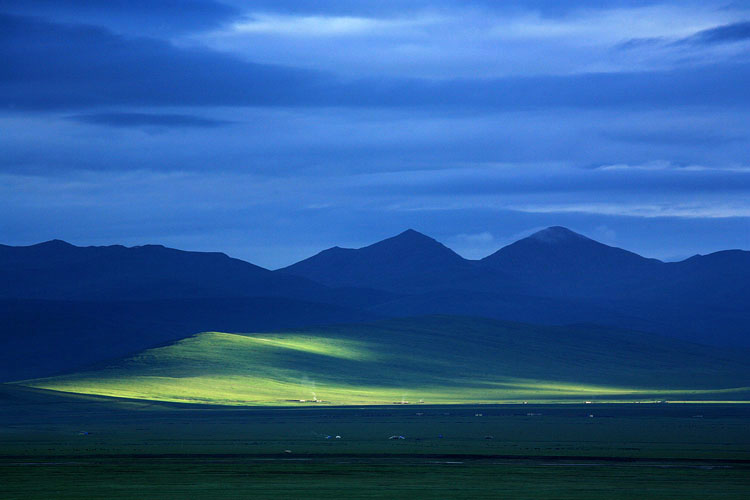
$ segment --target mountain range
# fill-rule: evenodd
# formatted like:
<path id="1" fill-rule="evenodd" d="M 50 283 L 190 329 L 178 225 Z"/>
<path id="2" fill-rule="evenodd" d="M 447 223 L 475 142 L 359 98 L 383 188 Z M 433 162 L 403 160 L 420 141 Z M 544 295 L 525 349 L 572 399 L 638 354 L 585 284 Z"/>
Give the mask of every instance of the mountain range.
<path id="1" fill-rule="evenodd" d="M 307 278 L 333 286 L 368 286 L 400 295 L 372 306 L 368 310 L 391 316 L 444 313 L 488 317 L 543 324 L 592 323 L 655 332 L 698 342 L 722 345 L 750 345 L 750 251 L 728 250 L 703 256 L 697 255 L 680 262 L 664 262 L 600 243 L 563 227 L 550 227 L 502 248 L 481 260 L 464 259 L 434 240 L 411 230 L 361 249 L 330 249 L 276 272 Z"/>
<path id="2" fill-rule="evenodd" d="M 146 349 L 206 330 L 241 332 L 433 314 L 448 314 L 552 325 L 589 324 L 643 331 L 716 346 L 750 346 L 750 251 L 730 250 L 690 258 L 680 262 L 663 262 L 597 242 L 563 227 L 550 227 L 509 245 L 480 260 L 468 260 L 428 236 L 412 230 L 359 249 L 332 248 L 275 272 L 219 253 L 187 252 L 157 245 L 135 246 L 78 247 L 58 240 L 22 247 L 0 245 L 0 341 L 4 347 L 0 356 L 0 380 L 46 376 Z"/>
<path id="3" fill-rule="evenodd" d="M 730 250 L 703 256 L 696 256 L 681 262 L 667 263 L 603 244 L 562 227 L 550 227 L 502 248 L 481 260 L 474 261 L 465 259 L 433 239 L 412 230 L 360 249 L 331 248 L 277 272 L 307 278 L 330 286 L 367 287 L 403 294 L 444 290 L 461 290 L 477 292 L 511 292 L 542 297 L 585 299 L 626 299 L 693 300 L 697 302 L 724 305 L 728 302 L 748 304 L 745 299 L 750 297 L 750 251 Z"/>

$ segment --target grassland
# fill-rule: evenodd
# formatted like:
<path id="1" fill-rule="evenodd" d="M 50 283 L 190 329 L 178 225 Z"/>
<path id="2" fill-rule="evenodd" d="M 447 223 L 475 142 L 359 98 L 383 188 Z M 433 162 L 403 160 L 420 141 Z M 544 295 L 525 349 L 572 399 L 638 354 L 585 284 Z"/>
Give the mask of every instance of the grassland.
<path id="1" fill-rule="evenodd" d="M 70 499 L 112 500 L 117 499 L 292 499 L 358 499 L 362 498 L 417 499 L 453 498 L 458 499 L 568 499 L 572 500 L 601 499 L 658 499 L 745 500 L 748 494 L 750 469 L 739 465 L 717 467 L 652 464 L 597 464 L 483 461 L 439 461 L 393 460 L 386 462 L 361 461 L 357 463 L 343 463 L 339 460 L 319 460 L 309 463 L 289 462 L 285 463 L 239 459 L 209 460 L 109 460 L 96 461 L 83 467 L 78 463 L 15 468 L 0 488 L 5 500 Z M 44 474 L 47 479 L 40 483 L 38 474 Z"/>
<path id="2" fill-rule="evenodd" d="M 13 386 L 0 386 L 0 498 L 29 500 L 57 498 L 117 499 L 330 498 L 397 498 L 686 499 L 746 499 L 750 491 L 750 405 L 684 404 L 454 405 L 331 407 L 236 407 L 147 402 L 65 394 Z M 404 435 L 404 440 L 387 439 L 393 435 Z"/>
<path id="3" fill-rule="evenodd" d="M 524 402 L 642 401 L 669 400 L 743 401 L 750 399 L 750 373 L 742 352 L 733 353 L 626 331 L 613 331 L 590 327 L 544 327 L 469 318 L 429 317 L 382 322 L 370 325 L 341 326 L 307 330 L 245 334 L 207 332 L 91 370 L 68 375 L 21 382 L 26 386 L 66 392 L 158 401 L 230 405 L 348 405 L 401 403 L 458 404 Z"/>

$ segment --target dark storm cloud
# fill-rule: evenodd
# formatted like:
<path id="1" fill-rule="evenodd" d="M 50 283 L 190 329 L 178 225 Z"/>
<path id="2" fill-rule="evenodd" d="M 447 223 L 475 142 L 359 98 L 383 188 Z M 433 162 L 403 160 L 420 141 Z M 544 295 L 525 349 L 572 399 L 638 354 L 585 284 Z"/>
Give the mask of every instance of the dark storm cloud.
<path id="1" fill-rule="evenodd" d="M 364 79 L 345 83 L 321 72 L 245 62 L 208 50 L 178 48 L 168 43 L 152 39 L 124 37 L 98 27 L 54 24 L 25 17 L 0 15 L 0 92 L 3 107 L 11 109 L 68 109 L 120 105 L 147 106 L 195 106 L 218 105 L 398 107 L 505 109 L 530 109 L 550 107 L 663 107 L 689 105 L 748 105 L 750 101 L 745 82 L 750 81 L 750 64 L 714 65 L 660 72 L 583 74 L 559 76 L 538 76 L 434 81 L 419 79 Z"/>
<path id="2" fill-rule="evenodd" d="M 724 25 L 701 31 L 689 37 L 682 40 L 683 43 L 702 45 L 708 45 L 737 42 L 741 41 L 750 40 L 750 21 L 745 21 Z"/>
<path id="3" fill-rule="evenodd" d="M 750 39 L 750 21 L 739 22 L 723 25 L 700 31 L 676 41 L 671 41 L 665 37 L 639 38 L 634 38 L 618 44 L 615 48 L 621 50 L 644 49 L 654 47 L 670 45 L 675 46 L 707 46 L 746 41 Z"/>
<path id="4" fill-rule="evenodd" d="M 212 119 L 199 116 L 174 114 L 136 113 L 97 113 L 93 114 L 87 114 L 70 116 L 69 119 L 84 123 L 114 127 L 156 127 L 179 128 L 187 127 L 190 128 L 208 128 L 228 125 L 233 123 L 229 121 Z"/>
<path id="5" fill-rule="evenodd" d="M 620 43 L 614 46 L 614 50 L 622 50 L 624 51 L 642 49 L 647 49 L 663 45 L 669 42 L 663 37 L 651 37 L 647 38 L 633 38 Z"/>
<path id="6" fill-rule="evenodd" d="M 240 14 L 239 9 L 226 4 L 211 0 L 16 0 L 1 0 L 0 5 L 0 12 L 35 16 L 66 23 L 103 25 L 120 32 L 145 34 L 160 36 L 211 28 L 235 18 Z"/>
<path id="7" fill-rule="evenodd" d="M 305 101 L 305 95 L 300 95 L 315 78 L 312 72 L 244 62 L 208 50 L 192 49 L 177 49 L 168 43 L 148 38 L 130 38 L 115 34 L 100 27 L 55 24 L 24 17 L 0 15 L 0 57 L 4 62 L 0 68 L 0 94 L 5 108 L 50 109 L 119 104 L 129 105 L 292 104 Z"/>

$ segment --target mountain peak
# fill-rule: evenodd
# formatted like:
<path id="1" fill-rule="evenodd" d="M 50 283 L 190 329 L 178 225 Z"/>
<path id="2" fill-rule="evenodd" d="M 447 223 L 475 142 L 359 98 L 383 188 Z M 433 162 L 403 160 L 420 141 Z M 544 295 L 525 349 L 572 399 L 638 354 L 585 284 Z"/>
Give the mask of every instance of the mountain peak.
<path id="1" fill-rule="evenodd" d="M 52 255 L 60 253 L 63 254 L 67 254 L 71 251 L 80 249 L 74 245 L 59 239 L 51 239 L 53 240 L 46 241 L 23 247 L 16 247 L 19 248 L 26 248 L 36 252 L 40 252 Z"/>
<path id="2" fill-rule="evenodd" d="M 555 243 L 576 240 L 587 240 L 590 239 L 569 229 L 561 226 L 552 226 L 535 233 L 528 237 L 528 239 L 546 243 Z"/>
<path id="3" fill-rule="evenodd" d="M 353 255 L 357 253 L 367 253 L 387 251 L 407 252 L 418 251 L 431 248 L 455 253 L 446 247 L 441 243 L 430 237 L 413 229 L 408 229 L 398 234 L 365 246 L 357 248 L 334 246 L 320 252 L 316 255 Z"/>
<path id="4" fill-rule="evenodd" d="M 46 241 L 33 246 L 52 248 L 67 248 L 75 246 L 63 240 L 57 239 L 51 239 L 53 240 Z"/>
<path id="5" fill-rule="evenodd" d="M 647 259 L 631 252 L 601 243 L 563 227 L 553 226 L 540 231 L 500 249 L 482 261 L 516 278 L 540 294 L 567 297 L 597 297 L 608 296 L 617 282 L 622 289 L 647 281 L 661 262 L 651 259 Z"/>
<path id="6" fill-rule="evenodd" d="M 371 246 L 381 243 L 390 241 L 391 242 L 400 241 L 398 242 L 419 243 L 434 243 L 441 244 L 429 236 L 428 236 L 413 229 L 408 229 L 396 235 L 376 243 Z"/>
<path id="7" fill-rule="evenodd" d="M 407 230 L 395 236 L 385 239 L 363 248 L 359 250 L 371 258 L 376 255 L 386 258 L 403 258 L 410 257 L 419 259 L 430 258 L 448 259 L 458 261 L 463 261 L 463 258 L 441 243 L 434 239 L 424 234 L 412 229 Z"/>
<path id="8" fill-rule="evenodd" d="M 427 236 L 411 228 L 409 228 L 398 235 L 396 236 L 400 236 L 417 237 L 415 236 L 423 237 L 427 237 Z"/>
<path id="9" fill-rule="evenodd" d="M 279 271 L 304 277 L 331 286 L 356 287 L 367 287 L 391 291 L 420 290 L 437 281 L 444 281 L 443 275 L 449 275 L 465 268 L 466 261 L 452 250 L 432 238 L 412 229 L 408 229 L 399 234 L 358 249 L 343 249 L 331 248 Z"/>

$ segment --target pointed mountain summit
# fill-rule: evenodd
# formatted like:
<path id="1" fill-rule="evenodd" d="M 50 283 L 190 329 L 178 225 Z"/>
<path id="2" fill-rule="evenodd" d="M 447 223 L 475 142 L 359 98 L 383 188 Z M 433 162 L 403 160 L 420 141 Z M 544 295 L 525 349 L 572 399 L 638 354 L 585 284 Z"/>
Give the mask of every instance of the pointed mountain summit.
<path id="1" fill-rule="evenodd" d="M 411 229 L 394 236 L 359 249 L 351 249 L 335 247 L 323 251 L 314 256 L 277 271 L 284 274 L 289 274 L 307 278 L 330 286 L 349 287 L 365 287 L 407 293 L 427 289 L 436 286 L 470 267 L 471 263 L 434 239 Z"/>
<path id="2" fill-rule="evenodd" d="M 409 229 L 401 233 L 361 249 L 363 254 L 373 257 L 414 260 L 413 264 L 416 264 L 416 259 L 426 259 L 434 265 L 457 263 L 465 260 L 453 251 L 434 239 L 410 228 Z"/>
<path id="3" fill-rule="evenodd" d="M 58 239 L 54 239 L 48 241 L 32 245 L 32 247 L 39 248 L 53 248 L 57 249 L 64 248 L 73 248 L 73 245 L 63 240 Z"/>
<path id="4" fill-rule="evenodd" d="M 616 247 L 612 247 L 599 242 L 561 226 L 551 226 L 513 243 L 482 259 L 485 262 L 501 262 L 510 258 L 529 257 L 526 252 L 533 251 L 538 257 L 545 253 L 548 258 L 568 258 L 577 257 L 583 259 L 587 259 L 592 257 L 629 259 L 635 261 L 656 261 L 652 259 L 647 259 L 636 254 Z"/>
<path id="5" fill-rule="evenodd" d="M 582 235 L 562 226 L 552 226 L 539 231 L 531 235 L 527 239 L 543 243 L 552 244 L 585 240 L 594 241 Z"/>
<path id="6" fill-rule="evenodd" d="M 648 259 L 629 251 L 603 244 L 563 227 L 553 226 L 535 233 L 501 249 L 481 261 L 482 265 L 507 273 L 541 295 L 586 297 L 600 294 L 606 291 L 611 292 L 613 287 L 627 287 L 643 284 L 662 263 L 655 259 Z"/>

